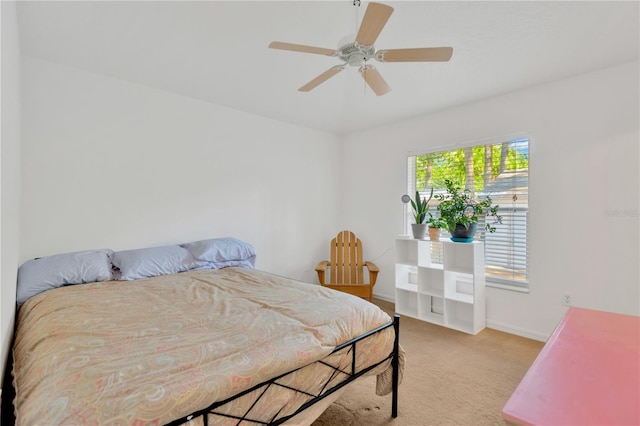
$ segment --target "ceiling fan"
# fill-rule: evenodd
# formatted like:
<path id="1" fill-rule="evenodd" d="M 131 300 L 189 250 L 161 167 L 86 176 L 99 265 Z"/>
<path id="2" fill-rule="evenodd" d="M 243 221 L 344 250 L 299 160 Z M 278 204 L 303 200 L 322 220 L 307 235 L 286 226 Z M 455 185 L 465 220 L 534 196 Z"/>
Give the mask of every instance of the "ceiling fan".
<path id="1" fill-rule="evenodd" d="M 393 11 L 392 7 L 380 3 L 370 2 L 367 7 L 366 11 L 354 41 L 341 46 L 338 50 L 275 41 L 269 44 L 269 48 L 338 57 L 343 63 L 332 67 L 298 89 L 299 91 L 308 92 L 345 69 L 347 65 L 359 67 L 359 72 L 376 95 L 381 96 L 388 93 L 391 89 L 376 68 L 366 62 L 373 58 L 380 62 L 422 62 L 449 61 L 453 52 L 452 47 L 412 48 L 380 50 L 375 51 L 374 44 Z M 359 6 L 359 0 L 354 0 L 354 6 Z"/>

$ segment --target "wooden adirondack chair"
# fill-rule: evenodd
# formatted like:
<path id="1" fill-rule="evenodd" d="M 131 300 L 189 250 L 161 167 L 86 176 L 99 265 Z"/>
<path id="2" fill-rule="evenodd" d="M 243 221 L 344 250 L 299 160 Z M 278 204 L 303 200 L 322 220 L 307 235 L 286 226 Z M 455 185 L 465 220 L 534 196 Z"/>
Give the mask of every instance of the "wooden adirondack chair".
<path id="1" fill-rule="evenodd" d="M 379 270 L 377 266 L 372 262 L 363 260 L 361 241 L 351 231 L 345 230 L 332 239 L 330 246 L 330 261 L 323 261 L 319 262 L 315 269 L 318 274 L 319 281 L 322 286 L 341 291 L 360 297 L 366 298 L 370 301 L 372 301 L 373 288 L 375 284 Z M 365 283 L 364 267 L 367 267 L 369 278 Z M 326 269 L 330 269 L 328 281 L 326 279 Z"/>

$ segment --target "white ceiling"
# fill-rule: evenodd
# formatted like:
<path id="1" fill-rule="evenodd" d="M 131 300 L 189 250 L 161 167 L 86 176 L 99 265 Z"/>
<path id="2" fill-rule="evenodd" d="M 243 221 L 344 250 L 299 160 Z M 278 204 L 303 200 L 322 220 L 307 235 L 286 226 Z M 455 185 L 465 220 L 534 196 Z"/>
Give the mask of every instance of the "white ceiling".
<path id="1" fill-rule="evenodd" d="M 364 1 L 359 9 L 349 0 L 334 1 L 161 1 L 121 2 L 71 1 L 19 2 L 18 13 L 22 54 L 28 55 L 211 102 L 282 121 L 341 134 L 378 126 L 526 87 L 638 59 L 640 34 L 639 2 L 473 1 L 381 1 L 396 9 L 376 42 L 376 49 L 453 46 L 452 60 L 442 63 L 373 63 L 393 89 L 391 93 L 378 98 L 369 90 L 355 68 L 350 67 L 307 94 L 296 89 L 340 61 L 333 57 L 268 49 L 270 41 L 282 41 L 334 49 L 345 36 L 356 33 L 356 16 L 361 19 L 368 3 Z"/>

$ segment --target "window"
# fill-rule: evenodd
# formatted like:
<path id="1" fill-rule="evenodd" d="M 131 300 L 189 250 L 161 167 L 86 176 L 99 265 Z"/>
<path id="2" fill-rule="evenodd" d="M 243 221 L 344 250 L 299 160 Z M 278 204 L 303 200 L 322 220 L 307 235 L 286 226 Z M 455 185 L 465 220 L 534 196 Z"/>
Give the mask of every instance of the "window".
<path id="1" fill-rule="evenodd" d="M 428 196 L 433 187 L 435 194 L 445 192 L 444 180 L 449 179 L 463 188 L 469 189 L 473 196 L 482 199 L 489 195 L 494 203 L 500 206 L 499 213 L 502 217 L 502 225 L 497 225 L 495 233 L 485 232 L 483 223 L 479 223 L 475 239 L 485 242 L 486 281 L 528 288 L 528 197 L 529 141 L 526 137 L 501 142 L 467 147 L 452 150 L 415 155 L 408 158 L 408 194 L 415 194 L 416 189 L 424 196 Z M 437 200 L 433 199 L 430 203 L 430 214 L 436 215 Z M 407 205 L 407 217 L 410 217 L 410 209 Z"/>

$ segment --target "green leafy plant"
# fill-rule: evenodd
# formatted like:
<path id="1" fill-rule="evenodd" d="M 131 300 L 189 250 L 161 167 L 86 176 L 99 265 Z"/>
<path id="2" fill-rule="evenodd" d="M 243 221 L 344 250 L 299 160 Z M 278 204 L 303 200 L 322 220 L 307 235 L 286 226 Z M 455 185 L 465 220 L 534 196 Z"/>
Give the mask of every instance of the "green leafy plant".
<path id="1" fill-rule="evenodd" d="M 480 216 L 485 215 L 487 219 L 485 227 L 487 231 L 492 232 L 496 230 L 494 224 L 502 223 L 502 216 L 498 215 L 499 205 L 492 205 L 492 200 L 488 195 L 483 201 L 473 200 L 468 189 L 462 189 L 454 184 L 451 180 L 445 180 L 445 185 L 447 190 L 447 194 L 436 194 L 434 198 L 440 202 L 437 209 L 441 216 L 435 220 L 443 221 L 446 225 L 444 228 L 451 232 L 455 229 L 458 224 L 465 226 L 467 230 L 472 223 L 477 223 Z M 495 220 L 490 223 L 488 219 L 491 217 Z"/>
<path id="2" fill-rule="evenodd" d="M 434 217 L 430 212 L 429 214 L 429 218 L 426 223 L 427 223 L 429 227 L 433 228 L 442 229 L 448 229 L 447 222 L 443 219 L 440 217 Z"/>
<path id="3" fill-rule="evenodd" d="M 428 198 L 429 199 L 421 198 L 418 190 L 417 192 L 416 190 L 415 199 L 409 199 L 413 210 L 414 219 L 416 224 L 424 224 L 428 213 L 428 202 L 432 199 L 433 195 L 433 187 Z"/>

